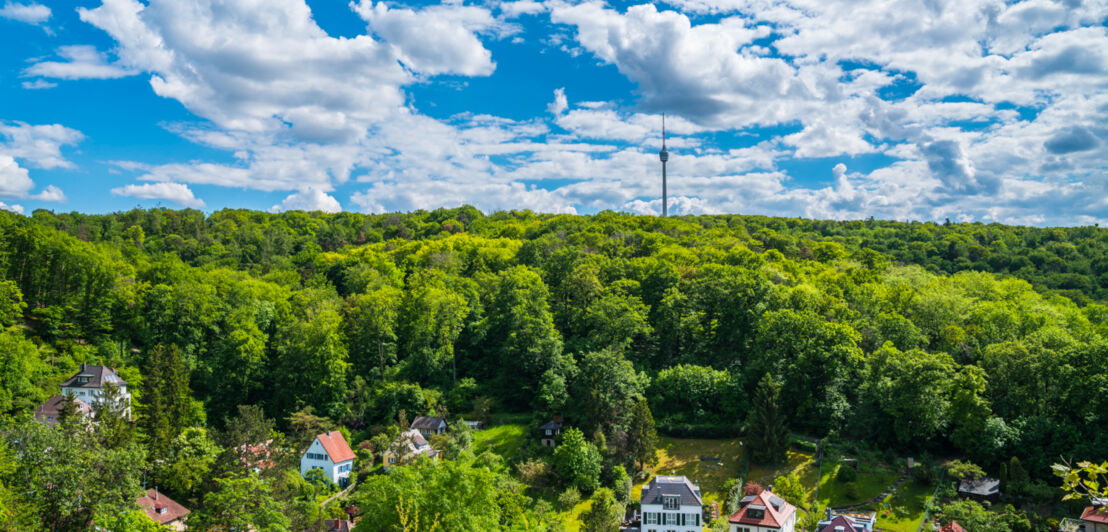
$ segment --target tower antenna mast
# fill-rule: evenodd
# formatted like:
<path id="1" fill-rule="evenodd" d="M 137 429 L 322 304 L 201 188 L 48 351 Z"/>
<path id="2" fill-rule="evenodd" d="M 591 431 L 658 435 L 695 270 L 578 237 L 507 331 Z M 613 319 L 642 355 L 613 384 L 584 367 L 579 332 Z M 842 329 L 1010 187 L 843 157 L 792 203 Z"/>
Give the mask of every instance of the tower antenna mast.
<path id="1" fill-rule="evenodd" d="M 663 145 L 659 155 L 662 165 L 662 216 L 664 217 L 668 216 L 668 209 L 666 165 L 669 157 L 669 153 L 666 148 L 665 114 L 663 112 L 662 119 Z"/>

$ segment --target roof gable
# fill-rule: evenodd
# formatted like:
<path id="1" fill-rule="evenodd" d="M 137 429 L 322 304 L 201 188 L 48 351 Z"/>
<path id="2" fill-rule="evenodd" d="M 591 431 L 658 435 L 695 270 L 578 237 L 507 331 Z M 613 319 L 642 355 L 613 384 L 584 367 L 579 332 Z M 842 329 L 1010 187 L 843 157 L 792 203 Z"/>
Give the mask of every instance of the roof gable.
<path id="1" fill-rule="evenodd" d="M 428 430 L 436 430 L 446 425 L 445 419 L 441 417 L 417 416 L 411 424 L 410 428 Z"/>
<path id="2" fill-rule="evenodd" d="M 332 462 L 336 463 L 354 459 L 355 455 L 349 446 L 341 432 L 337 431 L 328 432 L 317 435 L 316 439 L 322 446 Z"/>
<path id="3" fill-rule="evenodd" d="M 696 506 L 702 506 L 702 501 L 699 489 L 686 476 L 657 476 L 643 488 L 641 504 L 663 504 L 662 496 L 679 496 L 681 506 L 691 505 Z"/>
<path id="4" fill-rule="evenodd" d="M 146 494 L 138 499 L 136 503 L 146 514 L 149 518 L 161 524 L 166 524 L 179 519 L 192 512 L 180 504 L 154 489 L 148 489 Z"/>
<path id="5" fill-rule="evenodd" d="M 1081 520 L 1096 523 L 1108 524 L 1108 506 L 1089 506 L 1084 511 L 1081 517 Z"/>
<path id="6" fill-rule="evenodd" d="M 773 527 L 782 527 L 796 511 L 795 507 L 768 490 L 764 490 L 757 495 L 744 498 L 741 508 L 729 518 L 728 522 Z M 761 517 L 754 517 L 749 514 L 749 510 L 763 510 Z"/>

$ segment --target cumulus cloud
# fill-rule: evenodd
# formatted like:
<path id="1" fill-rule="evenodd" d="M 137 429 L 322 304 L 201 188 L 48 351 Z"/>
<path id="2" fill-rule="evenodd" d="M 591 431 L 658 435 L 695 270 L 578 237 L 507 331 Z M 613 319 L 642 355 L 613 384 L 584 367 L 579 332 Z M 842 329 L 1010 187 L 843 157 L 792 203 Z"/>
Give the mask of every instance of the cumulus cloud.
<path id="1" fill-rule="evenodd" d="M 65 194 L 59 187 L 52 185 L 48 185 L 39 193 L 32 196 L 30 198 L 42 201 L 55 202 L 65 202 L 67 199 Z"/>
<path id="2" fill-rule="evenodd" d="M 12 2 L 8 1 L 0 9 L 0 18 L 5 18 L 31 24 L 40 24 L 50 19 L 53 12 L 46 6 L 34 2 L 26 4 Z"/>
<path id="3" fill-rule="evenodd" d="M 42 169 L 63 168 L 75 168 L 74 164 L 63 157 L 61 153 L 61 146 L 75 145 L 83 140 L 84 136 L 81 132 L 58 124 L 42 125 L 33 125 L 22 122 L 7 122 L 0 120 L 0 153 L 5 153 L 12 157 L 23 159 L 31 165 Z"/>
<path id="4" fill-rule="evenodd" d="M 1090 150 L 1098 146 L 1100 141 L 1097 138 L 1088 128 L 1081 126 L 1072 126 L 1058 131 L 1045 142 L 1044 146 L 1050 153 L 1061 154 Z"/>
<path id="5" fill-rule="evenodd" d="M 431 75 L 449 73 L 471 76 L 488 76 L 496 69 L 490 53 L 475 34 L 500 27 L 487 8 L 449 4 L 426 7 L 418 11 L 407 8 L 390 9 L 384 2 L 361 0 L 355 7 L 356 12 L 367 22 L 372 30 L 389 44 L 401 62 L 414 71 Z"/>
<path id="6" fill-rule="evenodd" d="M 9 155 L 0 154 L 0 196 L 7 197 L 15 197 L 19 198 L 26 197 L 29 192 L 34 187 L 34 183 L 30 178 L 27 170 L 19 166 L 15 159 Z"/>
<path id="7" fill-rule="evenodd" d="M 111 189 L 111 193 L 115 195 L 143 199 L 157 199 L 170 201 L 185 207 L 200 208 L 205 206 L 204 201 L 195 197 L 192 191 L 187 185 L 179 183 L 163 182 L 164 183 L 131 184 Z"/>
<path id="8" fill-rule="evenodd" d="M 342 212 L 341 204 L 333 197 L 318 189 L 313 188 L 309 188 L 290 195 L 283 200 L 281 204 L 271 207 L 271 212 L 291 211 L 295 210 L 304 211 L 320 211 L 328 213 Z"/>
<path id="9" fill-rule="evenodd" d="M 568 107 L 568 101 L 566 96 L 564 87 L 554 90 L 554 99 L 547 107 L 547 111 L 552 114 L 557 115 L 562 114 Z"/>
<path id="10" fill-rule="evenodd" d="M 62 57 L 65 61 L 46 61 L 37 63 L 26 69 L 23 74 L 27 76 L 36 76 L 59 79 L 109 79 L 125 77 L 136 73 L 117 64 L 110 64 L 107 60 L 106 55 L 90 45 L 69 45 L 58 48 L 58 55 Z"/>
<path id="11" fill-rule="evenodd" d="M 12 212 L 19 214 L 24 214 L 24 209 L 21 205 L 15 204 L 8 204 L 0 201 L 0 210 L 4 210 Z"/>

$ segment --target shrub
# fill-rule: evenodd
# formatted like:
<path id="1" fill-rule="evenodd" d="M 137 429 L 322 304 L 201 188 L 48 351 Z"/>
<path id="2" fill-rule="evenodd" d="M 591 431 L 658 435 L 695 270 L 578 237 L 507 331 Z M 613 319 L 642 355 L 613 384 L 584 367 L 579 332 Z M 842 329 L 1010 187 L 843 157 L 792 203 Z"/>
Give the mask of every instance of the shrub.
<path id="1" fill-rule="evenodd" d="M 836 474 L 836 480 L 843 483 L 851 483 L 857 481 L 857 471 L 851 466 L 843 463 L 839 468 Z"/>
<path id="2" fill-rule="evenodd" d="M 848 499 L 852 501 L 858 499 L 859 496 L 857 482 L 847 482 L 844 486 L 844 496 Z"/>
<path id="3" fill-rule="evenodd" d="M 558 505 L 562 511 L 569 511 L 581 501 L 581 496 L 579 491 L 574 487 L 569 487 L 558 497 Z"/>

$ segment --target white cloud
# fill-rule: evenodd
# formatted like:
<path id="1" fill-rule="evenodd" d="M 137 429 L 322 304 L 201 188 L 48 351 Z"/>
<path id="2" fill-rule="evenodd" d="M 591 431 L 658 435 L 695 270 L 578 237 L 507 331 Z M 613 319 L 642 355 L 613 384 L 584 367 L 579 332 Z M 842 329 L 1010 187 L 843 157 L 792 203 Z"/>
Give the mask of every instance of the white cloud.
<path id="1" fill-rule="evenodd" d="M 88 45 L 69 45 L 58 48 L 58 54 L 66 61 L 51 61 L 39 62 L 26 69 L 23 73 L 24 76 L 36 76 L 59 79 L 109 79 L 125 77 L 136 73 L 117 64 L 109 64 L 105 54 Z"/>
<path id="2" fill-rule="evenodd" d="M 75 145 L 84 139 L 84 135 L 78 131 L 58 124 L 44 125 L 32 125 L 22 122 L 7 122 L 0 120 L 0 152 L 24 160 L 33 166 L 46 169 L 59 168 L 75 168 L 74 164 L 63 157 L 61 153 L 61 146 Z"/>
<path id="3" fill-rule="evenodd" d="M 496 69 L 490 54 L 475 34 L 495 29 L 500 25 L 486 8 L 448 4 L 426 7 L 418 11 L 406 8 L 391 9 L 382 2 L 362 0 L 353 8 L 369 25 L 373 31 L 388 43 L 405 66 L 417 72 L 431 75 L 449 73 L 471 76 L 488 76 Z"/>
<path id="4" fill-rule="evenodd" d="M 34 183 L 30 178 L 27 170 L 19 166 L 13 157 L 0 153 L 0 196 L 21 198 L 26 197 L 29 191 L 33 189 Z"/>
<path id="5" fill-rule="evenodd" d="M 30 90 L 43 89 L 47 89 L 56 87 L 58 85 L 55 83 L 46 81 L 41 79 L 30 81 L 26 81 L 22 82 L 22 88 Z"/>
<path id="6" fill-rule="evenodd" d="M 568 101 L 566 96 L 564 87 L 554 90 L 554 99 L 547 107 L 548 112 L 554 115 L 559 115 L 568 109 Z"/>
<path id="7" fill-rule="evenodd" d="M 328 213 L 342 212 L 342 208 L 340 204 L 335 198 L 316 188 L 309 188 L 294 193 L 285 198 L 280 205 L 275 205 L 269 210 L 272 212 L 291 211 L 295 210 L 306 211 L 320 211 Z"/>
<path id="8" fill-rule="evenodd" d="M 205 206 L 204 201 L 196 197 L 187 185 L 179 183 L 163 182 L 164 183 L 130 184 L 112 189 L 111 193 L 115 195 L 143 199 L 158 199 L 170 201 L 186 207 L 201 208 Z"/>
<path id="9" fill-rule="evenodd" d="M 52 14 L 49 7 L 33 2 L 27 4 L 11 2 L 5 2 L 4 7 L 0 7 L 0 18 L 6 18 L 30 24 L 40 24 L 50 19 Z"/>
<path id="10" fill-rule="evenodd" d="M 19 214 L 23 214 L 24 210 L 23 206 L 16 204 L 8 204 L 0 201 L 0 210 L 4 210 L 12 212 Z"/>
<path id="11" fill-rule="evenodd" d="M 30 198 L 41 201 L 56 202 L 63 202 L 67 201 L 67 197 L 61 189 L 53 185 L 47 185 L 41 192 L 32 196 Z"/>

